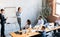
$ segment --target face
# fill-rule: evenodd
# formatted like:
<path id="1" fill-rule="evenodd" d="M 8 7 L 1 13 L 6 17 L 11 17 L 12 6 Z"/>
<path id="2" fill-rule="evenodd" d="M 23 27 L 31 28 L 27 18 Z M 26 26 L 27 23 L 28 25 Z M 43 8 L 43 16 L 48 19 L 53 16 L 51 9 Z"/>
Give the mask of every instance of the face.
<path id="1" fill-rule="evenodd" d="M 1 11 L 2 14 L 4 14 L 4 11 Z"/>
<path id="2" fill-rule="evenodd" d="M 44 31 L 45 29 L 46 28 L 42 28 L 40 29 Z"/>
<path id="3" fill-rule="evenodd" d="M 0 12 L 1 14 L 1 10 Z"/>

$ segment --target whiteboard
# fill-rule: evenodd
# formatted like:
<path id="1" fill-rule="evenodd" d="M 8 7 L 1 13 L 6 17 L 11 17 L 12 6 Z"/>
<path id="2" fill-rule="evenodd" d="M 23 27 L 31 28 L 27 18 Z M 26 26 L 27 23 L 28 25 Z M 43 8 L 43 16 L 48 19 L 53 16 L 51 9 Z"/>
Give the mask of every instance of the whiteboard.
<path id="1" fill-rule="evenodd" d="M 16 8 L 14 7 L 6 7 L 5 10 L 5 15 L 9 17 L 13 17 L 16 16 Z"/>
<path id="2" fill-rule="evenodd" d="M 8 17 L 7 21 L 6 22 L 12 23 L 17 22 L 17 18 L 13 18 L 16 17 L 16 8 L 14 7 L 6 7 L 5 10 L 5 16 Z"/>

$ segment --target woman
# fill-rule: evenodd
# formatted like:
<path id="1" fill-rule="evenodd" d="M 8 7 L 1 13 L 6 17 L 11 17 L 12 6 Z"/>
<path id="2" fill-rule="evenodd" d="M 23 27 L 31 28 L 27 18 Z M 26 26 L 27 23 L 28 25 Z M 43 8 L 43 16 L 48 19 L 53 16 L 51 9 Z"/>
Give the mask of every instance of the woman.
<path id="1" fill-rule="evenodd" d="M 32 22 L 28 19 L 25 26 L 25 29 L 32 28 L 31 23 Z"/>
<path id="2" fill-rule="evenodd" d="M 18 7 L 18 11 L 16 12 L 17 20 L 21 31 L 21 7 Z"/>

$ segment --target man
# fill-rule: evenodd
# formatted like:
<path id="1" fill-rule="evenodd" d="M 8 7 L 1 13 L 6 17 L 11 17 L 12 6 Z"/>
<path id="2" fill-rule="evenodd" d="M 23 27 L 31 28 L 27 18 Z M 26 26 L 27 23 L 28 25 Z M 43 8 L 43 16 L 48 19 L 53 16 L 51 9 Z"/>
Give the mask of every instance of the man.
<path id="1" fill-rule="evenodd" d="M 5 26 L 4 25 L 6 22 L 6 20 L 3 14 L 4 13 L 4 9 L 1 9 L 0 15 L 1 25 L 1 37 L 5 37 L 4 30 L 5 32 L 4 28 Z"/>
<path id="2" fill-rule="evenodd" d="M 42 27 L 44 24 L 44 19 L 43 21 L 42 16 L 39 16 L 38 20 L 37 25 L 36 24 L 34 28 Z"/>
<path id="3" fill-rule="evenodd" d="M 55 22 L 56 23 L 60 25 L 60 17 L 58 17 Z"/>
<path id="4" fill-rule="evenodd" d="M 46 35 L 45 26 L 42 26 L 41 31 L 42 29 L 42 37 L 48 37 Z"/>
<path id="5" fill-rule="evenodd" d="M 38 23 L 36 24 L 40 25 L 44 25 L 44 19 L 43 21 L 42 16 L 39 16 L 38 21 Z"/>
<path id="6" fill-rule="evenodd" d="M 18 7 L 18 11 L 16 12 L 17 20 L 21 31 L 21 7 Z"/>
<path id="7" fill-rule="evenodd" d="M 58 17 L 55 22 L 55 25 L 53 26 L 60 26 L 60 17 Z M 60 29 L 58 29 L 58 32 L 60 32 Z"/>

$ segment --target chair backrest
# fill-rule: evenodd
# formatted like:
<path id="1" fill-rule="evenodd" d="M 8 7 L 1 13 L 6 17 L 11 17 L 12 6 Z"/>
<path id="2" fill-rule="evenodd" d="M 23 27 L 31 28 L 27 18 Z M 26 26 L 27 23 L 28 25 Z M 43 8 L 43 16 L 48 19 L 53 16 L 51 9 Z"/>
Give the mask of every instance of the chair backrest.
<path id="1" fill-rule="evenodd" d="M 47 22 L 46 18 L 45 20 L 44 18 L 44 24 L 48 23 Z"/>

